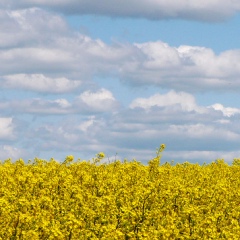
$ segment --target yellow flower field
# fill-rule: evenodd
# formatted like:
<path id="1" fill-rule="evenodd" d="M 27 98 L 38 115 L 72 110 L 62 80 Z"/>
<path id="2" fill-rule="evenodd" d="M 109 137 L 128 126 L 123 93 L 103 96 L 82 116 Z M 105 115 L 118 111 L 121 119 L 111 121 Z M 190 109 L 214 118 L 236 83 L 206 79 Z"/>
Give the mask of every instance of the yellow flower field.
<path id="1" fill-rule="evenodd" d="M 73 156 L 68 156 L 63 163 L 59 163 L 53 159 L 47 161 L 39 159 L 26 163 L 21 159 L 13 163 L 8 159 L 0 164 L 0 239 L 5 240 L 27 239 L 32 240 L 45 240 L 110 239 L 150 239 L 240 239 L 240 160 L 236 158 L 231 166 L 227 164 L 221 159 L 209 164 L 200 165 L 187 163 L 172 165 L 168 163 L 160 165 L 160 157 L 165 145 L 161 145 L 158 150 L 156 158 L 150 160 L 147 166 L 135 161 L 115 161 L 111 163 L 100 163 L 105 154 L 101 152 L 91 161 L 73 161 Z"/>

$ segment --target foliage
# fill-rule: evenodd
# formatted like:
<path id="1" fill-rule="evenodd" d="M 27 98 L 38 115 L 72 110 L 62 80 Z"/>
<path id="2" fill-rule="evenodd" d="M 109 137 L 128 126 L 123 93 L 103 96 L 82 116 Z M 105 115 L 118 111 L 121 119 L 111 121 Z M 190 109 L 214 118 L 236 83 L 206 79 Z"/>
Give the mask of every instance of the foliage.
<path id="1" fill-rule="evenodd" d="M 239 159 L 235 159 L 231 167 L 220 159 L 210 164 L 201 166 L 197 164 L 184 163 L 173 166 L 167 163 L 160 166 L 160 154 L 166 146 L 162 144 L 157 151 L 157 157 L 149 161 L 147 166 L 143 165 L 135 160 L 122 162 L 118 160 L 111 163 L 100 163 L 105 156 L 104 152 L 97 154 L 93 161 L 80 161 L 74 162 L 73 156 L 67 156 L 63 163 L 59 163 L 53 159 L 47 161 L 36 158 L 33 162 L 29 161 L 26 165 L 22 159 L 13 163 L 9 159 L 0 164 L 1 183 L 0 188 L 0 239 L 56 240 L 99 239 L 219 239 L 239 239 L 240 231 L 240 168 Z"/>

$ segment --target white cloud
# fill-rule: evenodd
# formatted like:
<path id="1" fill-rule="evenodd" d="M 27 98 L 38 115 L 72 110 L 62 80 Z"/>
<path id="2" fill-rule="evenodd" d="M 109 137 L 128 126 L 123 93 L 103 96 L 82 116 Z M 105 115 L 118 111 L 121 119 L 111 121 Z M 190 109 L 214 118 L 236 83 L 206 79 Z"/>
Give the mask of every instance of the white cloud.
<path id="1" fill-rule="evenodd" d="M 76 97 L 70 103 L 66 98 L 61 98 L 52 100 L 41 98 L 35 98 L 31 99 L 0 101 L 0 110 L 7 112 L 24 113 L 39 114 L 48 114 L 52 115 L 59 114 L 83 114 L 85 115 L 91 113 L 91 114 L 96 113 L 101 113 L 115 111 L 119 108 L 119 104 L 113 96 L 111 92 L 103 88 L 95 92 L 85 91 L 80 95 Z"/>
<path id="2" fill-rule="evenodd" d="M 130 108 L 134 108 L 138 107 L 146 109 L 148 109 L 155 106 L 162 107 L 178 105 L 180 105 L 183 111 L 204 111 L 204 108 L 197 106 L 194 96 L 190 94 L 183 92 L 178 92 L 178 93 L 173 90 L 172 90 L 165 94 L 156 94 L 148 98 L 138 98 L 133 101 L 130 105 Z"/>
<path id="3" fill-rule="evenodd" d="M 42 114 L 63 114 L 72 113 L 73 111 L 71 104 L 65 99 L 47 100 L 46 100 L 39 98 L 34 98 L 36 99 L 15 100 L 0 102 L 0 109 L 7 111 L 8 111 L 10 108 L 11 112 L 20 113 Z"/>
<path id="4" fill-rule="evenodd" d="M 77 129 L 81 130 L 83 132 L 87 132 L 88 128 L 92 126 L 94 123 L 95 116 L 90 116 L 88 120 L 84 121 L 77 126 Z"/>
<path id="5" fill-rule="evenodd" d="M 111 92 L 105 89 L 100 89 L 94 92 L 88 91 L 84 92 L 72 102 L 63 98 L 59 98 L 54 100 L 34 99 L 30 99 L 7 102 L 0 104 L 0 108 L 4 111 L 9 108 L 14 112 L 35 114 L 37 118 L 44 113 L 47 120 L 50 115 L 74 113 L 68 118 L 62 118 L 63 123 L 51 118 L 44 123 L 37 121 L 31 124 L 25 123 L 18 132 L 17 140 L 21 142 L 28 142 L 34 143 L 29 148 L 40 153 L 51 151 L 52 148 L 56 151 L 63 151 L 63 150 L 76 152 L 83 151 L 94 154 L 98 151 L 105 151 L 109 154 L 114 154 L 118 152 L 122 155 L 133 157 L 139 157 L 138 151 L 146 153 L 151 148 L 159 145 L 159 143 L 166 143 L 170 151 L 200 151 L 204 149 L 206 151 L 217 151 L 216 142 L 223 151 L 229 150 L 236 151 L 240 137 L 240 129 L 237 122 L 230 116 L 225 115 L 222 111 L 217 110 L 212 107 L 205 107 L 197 105 L 193 96 L 183 92 L 170 91 L 164 95 L 156 94 L 151 97 L 143 99 L 135 99 L 132 104 L 132 108 L 124 109 L 115 107 L 116 101 Z M 5 129 L 5 136 L 12 132 L 12 119 L 8 118 L 3 118 L 2 123 L 2 134 Z M 101 114 L 107 112 L 107 115 Z M 94 102 L 98 102 L 95 106 Z"/>
<path id="6" fill-rule="evenodd" d="M 29 47 L 35 44 L 41 45 L 40 44 L 48 39 L 50 45 L 51 41 L 51 36 L 49 35 L 50 31 L 53 36 L 60 34 L 67 34 L 69 30 L 65 21 L 59 15 L 47 12 L 37 8 L 32 8 L 28 9 L 13 11 L 11 9 L 5 10 L 0 10 L 0 19 L 1 23 L 0 28 L 0 47 L 2 48 L 17 47 L 22 45 L 26 46 L 26 43 Z"/>
<path id="7" fill-rule="evenodd" d="M 55 103 L 59 104 L 59 106 L 63 108 L 67 108 L 71 106 L 71 104 L 65 99 L 58 99 L 54 101 Z"/>
<path id="8" fill-rule="evenodd" d="M 66 23 L 63 18 L 40 9 L 34 9 L 14 11 L 3 12 L 3 16 L 1 20 L 0 31 L 1 36 L 0 41 L 0 62 L 2 71 L 2 75 L 25 74 L 41 74 L 57 78 L 64 76 L 68 79 L 80 79 L 83 81 L 89 81 L 89 78 L 98 74 L 107 74 L 117 72 L 119 62 L 123 61 L 133 54 L 134 49 L 130 46 L 121 47 L 121 45 L 115 46 L 111 46 L 98 39 L 94 40 L 86 36 L 71 31 L 66 27 Z M 44 18 L 44 27 L 42 22 Z M 31 33 L 29 36 L 29 30 Z"/>
<path id="9" fill-rule="evenodd" d="M 180 61 L 180 57 L 178 51 L 176 51 L 176 49 L 171 47 L 166 43 L 158 41 L 159 42 L 149 42 L 141 44 L 139 44 L 135 43 L 135 46 L 141 50 L 146 56 L 147 58 L 145 59 L 144 66 L 149 69 L 160 69 L 158 68 L 164 69 L 169 68 L 169 66 L 175 67 L 174 66 L 178 67 L 181 62 Z"/>
<path id="10" fill-rule="evenodd" d="M 219 129 L 214 126 L 210 126 L 202 124 L 195 124 L 193 125 L 189 124 L 184 125 L 186 124 L 182 125 L 170 125 L 168 130 L 169 134 L 172 134 L 178 136 L 184 136 L 189 138 L 204 139 L 206 138 L 209 139 L 225 138 L 225 140 L 238 140 L 240 139 L 240 135 L 229 130 L 225 129 L 221 129 L 221 131 L 219 131 Z"/>
<path id="11" fill-rule="evenodd" d="M 92 81 L 95 77 L 104 76 L 118 78 L 124 83 L 134 86 L 145 85 L 152 85 L 164 88 L 192 92 L 213 90 L 211 91 L 226 91 L 230 90 L 237 91 L 240 89 L 240 82 L 239 78 L 240 70 L 240 50 L 231 50 L 223 52 L 217 55 L 212 49 L 196 46 L 185 46 L 173 47 L 161 41 L 130 44 L 121 43 L 107 44 L 98 39 L 94 40 L 87 36 L 72 32 L 67 28 L 63 18 L 40 9 L 30 9 L 11 12 L 3 17 L 0 27 L 0 32 L 6 33 L 0 39 L 0 61 L 2 77 L 7 77 L 7 79 L 0 79 L 2 86 L 16 87 L 27 89 L 34 91 L 49 92 L 64 92 L 63 87 L 67 91 L 71 91 L 77 87 L 81 79 L 81 84 L 87 84 Z M 28 30 L 24 30 L 29 23 L 33 33 L 28 35 Z M 44 27 L 41 18 L 43 14 L 45 22 L 51 22 Z M 37 84 L 35 78 L 39 81 Z"/>
<path id="12" fill-rule="evenodd" d="M 221 119 L 214 121 L 217 123 L 223 124 L 227 124 L 231 123 L 231 121 L 227 119 Z"/>
<path id="13" fill-rule="evenodd" d="M 120 74 L 123 81 L 130 82 L 135 85 L 139 84 L 143 85 L 150 84 L 161 87 L 170 88 L 187 91 L 197 91 L 212 90 L 217 91 L 230 89 L 235 90 L 240 88 L 240 82 L 238 77 L 240 73 L 240 57 L 239 50 L 233 50 L 224 52 L 219 55 L 217 55 L 210 49 L 202 47 L 186 46 L 181 46 L 177 48 L 169 46 L 165 43 L 159 42 L 148 42 L 140 44 L 134 44 L 146 57 L 137 58 L 129 64 L 127 62 L 120 70 Z"/>
<path id="14" fill-rule="evenodd" d="M 69 14 L 93 14 L 117 17 L 147 18 L 152 20 L 168 18 L 175 18 L 192 19 L 206 21 L 217 21 L 222 20 L 230 16 L 239 11 L 240 7 L 239 1 L 235 0 L 214 0 L 202 1 L 198 0 L 194 1 L 182 0 L 178 3 L 174 0 L 164 1 L 166 0 L 133 0 L 127 1 L 125 0 L 120 2 L 115 0 L 102 0 L 101 2 L 94 0 L 88 1 L 80 0 L 65 0 L 51 1 L 43 0 L 39 1 L 35 0 L 21 0 L 17 1 L 11 0 L 3 0 L 0 6 L 5 7 L 17 8 L 21 7 L 24 8 L 36 6 L 49 8 Z"/>
<path id="15" fill-rule="evenodd" d="M 142 160 L 150 155 L 160 143 L 166 143 L 168 150 L 176 155 L 183 153 L 179 158 L 191 156 L 195 159 L 203 157 L 215 157 L 218 151 L 236 153 L 239 146 L 240 130 L 238 118 L 239 109 L 224 106 L 218 103 L 208 107 L 199 106 L 196 102 L 194 96 L 185 92 L 210 91 L 240 91 L 240 50 L 225 51 L 217 55 L 212 49 L 196 46 L 185 46 L 173 47 L 161 41 L 130 44 L 122 43 L 105 44 L 101 39 L 94 39 L 71 31 L 64 20 L 60 15 L 37 8 L 11 11 L 11 5 L 7 11 L 0 11 L 0 62 L 1 70 L 0 85 L 3 89 L 0 101 L 1 114 L 8 117 L 0 117 L 0 141 L 11 140 L 15 146 L 23 146 L 33 153 L 37 152 L 46 154 L 52 151 L 59 152 L 73 151 L 77 153 L 87 152 L 93 156 L 98 151 L 105 151 L 112 156 L 115 152 Z M 155 9 L 159 17 L 191 17 L 195 15 L 197 19 L 207 19 L 215 4 L 219 4 L 212 16 L 211 21 L 224 17 L 238 10 L 234 2 L 213 1 L 201 2 L 202 10 L 200 12 L 200 2 L 188 3 L 183 10 L 181 4 L 176 5 L 174 1 L 147 1 L 118 3 L 115 14 L 110 7 L 116 7 L 108 1 L 101 9 L 97 2 L 87 2 L 81 13 L 86 13 L 87 9 L 102 14 L 142 17 L 150 17 L 153 7 L 162 4 L 163 10 Z M 127 108 L 120 107 L 112 92 L 104 88 L 97 89 L 93 82 L 95 78 L 108 76 L 107 81 L 113 81 L 117 78 L 136 87 L 143 85 L 148 86 L 153 85 L 161 88 L 176 89 L 165 94 L 156 94 L 146 98 L 135 98 Z M 69 1 L 32 1 L 12 1 L 25 7 L 38 4 L 58 9 L 70 6 Z M 16 156 L 23 153 L 20 148 L 4 144 L 0 149 L 0 153 Z M 51 93 L 68 93 L 55 98 Z M 13 94 L 20 89 L 32 92 L 22 92 L 18 95 Z M 83 84 L 85 88 L 82 93 L 76 92 Z M 72 1 L 78 6 L 82 6 L 83 2 Z M 18 116 L 20 123 L 13 122 Z M 12 4 L 9 0 L 5 5 Z M 230 12 L 229 6 L 233 6 Z M 128 8 L 132 4 L 133 8 Z"/>
<path id="16" fill-rule="evenodd" d="M 186 157 L 190 157 L 186 160 L 199 161 L 200 158 L 206 156 L 203 160 L 209 162 L 220 152 L 229 151 L 236 152 L 238 148 L 240 136 L 240 130 L 238 122 L 233 116 L 226 116 L 220 111 L 213 108 L 203 107 L 196 104 L 194 98 L 189 94 L 170 91 L 164 96 L 173 96 L 173 101 L 169 97 L 170 104 L 166 101 L 161 105 L 154 105 L 156 99 L 152 102 L 152 98 L 145 99 L 144 103 L 147 107 L 147 111 L 143 108 L 114 109 L 113 112 L 110 108 L 107 114 L 94 114 L 90 107 L 87 103 L 94 101 L 102 103 L 106 100 L 115 101 L 113 96 L 107 89 L 100 89 L 99 91 L 93 92 L 87 91 L 80 96 L 85 96 L 85 102 L 79 98 L 75 99 L 79 104 L 77 106 L 74 99 L 73 104 L 65 99 L 48 100 L 44 102 L 39 99 L 32 104 L 21 106 L 21 108 L 33 113 L 34 108 L 39 119 L 39 113 L 49 112 L 44 118 L 46 121 L 37 121 L 24 125 L 21 129 L 24 134 L 19 133 L 19 138 L 23 136 L 22 143 L 23 141 L 30 151 L 37 152 L 39 157 L 50 152 L 54 149 L 54 153 L 60 155 L 54 156 L 60 158 L 62 154 L 68 152 L 81 157 L 82 153 L 92 157 L 99 151 L 104 151 L 109 155 L 114 155 L 117 151 L 121 157 L 136 158 L 144 162 L 154 156 L 155 148 L 161 143 L 167 143 L 167 150 L 163 154 L 163 161 L 168 160 L 171 156 L 176 161 L 182 161 Z M 60 113 L 67 114 L 76 112 L 85 114 L 72 115 L 59 119 L 49 117 L 49 113 Z M 181 107 L 181 104 L 185 104 L 184 100 L 188 100 L 190 105 L 193 109 L 203 108 L 204 111 L 189 111 L 188 105 Z M 165 95 L 152 95 L 157 96 L 161 98 Z M 197 157 L 197 152 L 200 152 L 199 157 Z M 215 156 L 210 154 L 214 152 Z M 95 111 L 100 110 L 95 108 Z M 178 107 L 174 104 L 177 103 Z M 156 103 L 158 103 L 158 97 Z"/>
<path id="17" fill-rule="evenodd" d="M 23 149 L 14 147 L 10 145 L 0 145 L 0 160 L 2 161 L 10 158 L 13 161 L 17 160 L 21 158 L 25 160 L 29 160 L 23 158 L 27 156 L 27 152 Z"/>
<path id="18" fill-rule="evenodd" d="M 136 121 L 129 119 L 125 111 L 114 114 L 108 117 L 96 116 L 92 116 L 82 119 L 67 119 L 64 123 L 56 122 L 42 124 L 33 130 L 32 136 L 38 136 L 38 148 L 42 151 L 47 151 L 51 149 L 55 149 L 61 151 L 65 150 L 75 152 L 81 157 L 81 153 L 85 151 L 89 154 L 93 156 L 99 151 L 104 151 L 110 155 L 117 153 L 124 157 L 131 158 L 135 157 L 139 160 L 146 161 L 150 156 L 154 156 L 155 151 L 155 147 L 158 147 L 160 143 L 167 143 L 167 150 L 163 154 L 168 161 L 170 156 L 175 156 L 173 160 L 181 161 L 185 158 L 187 153 L 190 154 L 188 159 L 193 161 L 201 159 L 205 150 L 206 154 L 203 160 L 207 162 L 213 160 L 212 155 L 206 153 L 230 150 L 236 151 L 240 137 L 240 129 L 232 131 L 230 125 L 223 124 L 219 123 L 219 125 L 212 124 L 212 117 L 207 115 L 215 114 L 213 108 L 211 113 L 203 116 L 202 123 L 196 123 L 202 114 L 197 112 L 193 113 L 185 112 L 185 115 L 192 114 L 193 122 L 186 123 L 183 118 L 183 115 L 174 114 L 170 118 L 172 122 L 179 121 L 174 124 L 158 117 L 162 114 L 155 111 L 148 113 L 143 111 L 142 113 L 136 112 L 133 113 Z M 158 120 L 156 123 L 152 121 L 151 115 L 156 114 Z M 192 151 L 200 152 L 199 156 L 195 155 L 191 155 Z M 138 118 L 144 118 L 144 122 L 138 122 Z M 168 150 L 176 155 L 168 156 Z M 185 154 L 181 155 L 184 150 Z"/>
<path id="19" fill-rule="evenodd" d="M 42 11 L 41 9 L 34 7 L 30 8 L 29 8 L 19 11 L 7 11 L 8 15 L 12 18 L 24 29 L 30 30 L 34 30 L 35 29 L 31 26 L 38 26 L 38 29 L 39 28 L 45 29 L 47 24 L 47 28 L 50 29 L 55 32 L 57 31 L 66 32 L 67 30 L 67 26 L 65 22 L 62 17 L 57 14 L 50 13 L 46 11 Z M 32 18 L 33 15 L 37 16 L 35 17 L 37 18 Z M 48 20 L 48 22 L 47 23 L 44 21 Z"/>
<path id="20" fill-rule="evenodd" d="M 111 92 L 103 88 L 96 92 L 87 91 L 81 94 L 78 98 L 81 101 L 79 102 L 83 102 L 86 106 L 90 108 L 90 110 L 101 111 L 109 111 L 109 110 L 117 107 L 117 102 L 113 96 Z"/>
<path id="21" fill-rule="evenodd" d="M 14 136 L 14 129 L 13 118 L 9 117 L 8 118 L 6 117 L 1 117 L 0 120 L 0 139 L 11 140 Z"/>
<path id="22" fill-rule="evenodd" d="M 222 112 L 224 116 L 230 117 L 236 114 L 240 114 L 240 109 L 237 108 L 225 107 L 221 104 L 217 103 L 215 104 L 214 104 L 208 107 L 211 108 L 212 108 L 216 110 L 216 111 L 220 111 Z"/>
<path id="23" fill-rule="evenodd" d="M 11 75 L 3 76 L 1 77 L 3 81 L 2 86 L 7 88 L 18 89 L 22 89 L 46 93 L 61 93 L 73 91 L 80 87 L 81 85 L 81 81 L 71 80 L 68 79 L 63 77 L 59 78 L 51 78 L 47 77 L 42 74 L 13 74 L 15 75 Z"/>

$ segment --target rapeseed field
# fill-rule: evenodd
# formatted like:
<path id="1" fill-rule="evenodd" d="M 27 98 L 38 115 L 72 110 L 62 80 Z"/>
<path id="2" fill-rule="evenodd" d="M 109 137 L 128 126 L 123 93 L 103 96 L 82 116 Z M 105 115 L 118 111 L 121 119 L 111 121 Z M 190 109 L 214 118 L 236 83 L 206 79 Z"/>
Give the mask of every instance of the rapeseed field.
<path id="1" fill-rule="evenodd" d="M 13 163 L 9 159 L 0 163 L 0 239 L 5 240 L 82 240 L 90 240 L 99 239 L 114 240 L 147 239 L 151 240 L 166 239 L 240 239 L 240 159 L 235 159 L 231 166 L 219 159 L 209 164 L 200 165 L 187 163 L 172 165 L 170 163 L 160 164 L 161 154 L 165 147 L 163 143 L 158 150 L 155 158 L 149 161 L 148 166 L 136 161 L 123 161 L 117 160 L 110 163 L 101 163 L 105 156 L 103 151 L 90 161 L 74 161 L 74 156 L 67 156 L 62 164 L 53 159 L 49 161 L 38 159 L 26 163 L 21 159 Z"/>

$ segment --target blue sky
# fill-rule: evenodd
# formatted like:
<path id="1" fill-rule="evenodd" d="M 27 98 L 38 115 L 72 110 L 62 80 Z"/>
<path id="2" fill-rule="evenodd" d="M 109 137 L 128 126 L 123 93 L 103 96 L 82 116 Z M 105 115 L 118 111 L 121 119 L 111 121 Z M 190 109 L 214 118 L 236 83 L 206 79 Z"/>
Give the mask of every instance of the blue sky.
<path id="1" fill-rule="evenodd" d="M 104 151 L 110 159 L 115 159 L 116 152 L 120 159 L 136 159 L 145 163 L 155 155 L 155 149 L 162 143 L 168 145 L 163 155 L 163 161 L 211 162 L 218 158 L 223 158 L 229 162 L 240 156 L 239 146 L 240 138 L 239 118 L 240 114 L 239 92 L 240 88 L 240 50 L 239 45 L 240 5 L 237 1 L 215 0 L 190 2 L 186 0 L 179 1 L 173 0 L 169 1 L 159 0 L 148 1 L 144 0 L 116 1 L 94 1 L 60 0 L 51 2 L 30 0 L 10 1 L 1 0 L 0 5 L 0 142 L 0 159 L 12 158 L 14 160 L 21 158 L 28 160 L 37 157 L 47 159 L 53 157 L 61 161 L 69 154 L 73 154 L 75 158 L 90 159 L 100 151 Z"/>

